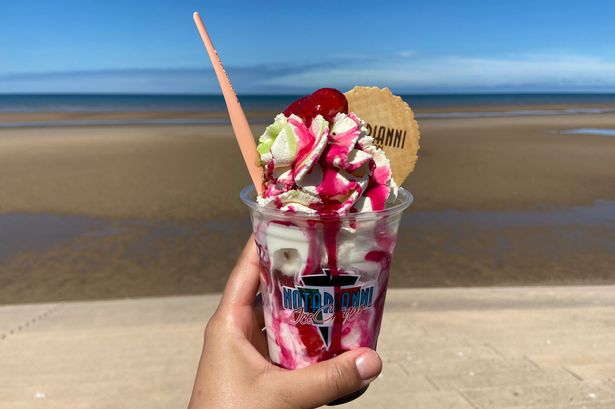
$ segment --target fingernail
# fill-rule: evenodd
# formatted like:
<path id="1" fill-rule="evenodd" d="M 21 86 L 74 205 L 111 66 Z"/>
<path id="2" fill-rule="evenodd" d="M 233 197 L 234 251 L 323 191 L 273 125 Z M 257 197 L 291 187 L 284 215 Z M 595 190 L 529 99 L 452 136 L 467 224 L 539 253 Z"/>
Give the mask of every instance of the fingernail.
<path id="1" fill-rule="evenodd" d="M 368 351 L 358 356 L 355 361 L 355 365 L 362 380 L 368 380 L 373 378 L 377 376 L 380 372 L 382 367 L 382 363 L 380 358 L 378 354 L 374 351 Z"/>

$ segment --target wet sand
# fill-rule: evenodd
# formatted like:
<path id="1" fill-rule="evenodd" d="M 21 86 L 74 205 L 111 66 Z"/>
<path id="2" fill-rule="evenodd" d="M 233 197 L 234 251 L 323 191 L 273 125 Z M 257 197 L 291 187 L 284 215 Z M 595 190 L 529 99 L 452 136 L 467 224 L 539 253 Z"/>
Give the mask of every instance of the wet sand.
<path id="1" fill-rule="evenodd" d="M 229 125 L 152 126 L 46 127 L 0 129 L 0 303 L 219 292 L 249 230 L 248 214 L 237 194 L 249 182 Z M 417 168 L 404 185 L 416 196 L 402 227 L 390 281 L 394 287 L 418 286 L 615 283 L 615 137 L 592 135 L 564 135 L 558 131 L 576 128 L 615 128 L 615 114 L 495 118 L 425 119 L 420 122 L 422 131 L 421 152 Z M 0 121 L 53 120 L 56 114 L 2 114 Z M 254 126 L 254 134 L 260 134 L 264 126 Z M 76 113 L 67 119 L 84 119 Z M 159 118 L 160 113 L 142 114 Z"/>

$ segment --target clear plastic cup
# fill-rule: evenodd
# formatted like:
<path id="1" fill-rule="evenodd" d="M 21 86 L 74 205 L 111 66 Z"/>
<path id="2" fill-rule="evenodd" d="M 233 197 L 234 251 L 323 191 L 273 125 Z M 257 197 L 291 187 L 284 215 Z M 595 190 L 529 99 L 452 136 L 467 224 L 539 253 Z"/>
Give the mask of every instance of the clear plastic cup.
<path id="1" fill-rule="evenodd" d="M 248 187 L 241 192 L 241 198 L 250 208 L 255 240 L 259 251 L 261 288 L 270 359 L 274 363 L 286 369 L 301 368 L 359 347 L 376 348 L 383 313 L 391 260 L 396 243 L 398 228 L 402 213 L 412 202 L 412 194 L 400 187 L 397 200 L 385 210 L 344 215 L 324 216 L 285 212 L 275 209 L 261 207 L 256 204 L 254 187 Z"/>

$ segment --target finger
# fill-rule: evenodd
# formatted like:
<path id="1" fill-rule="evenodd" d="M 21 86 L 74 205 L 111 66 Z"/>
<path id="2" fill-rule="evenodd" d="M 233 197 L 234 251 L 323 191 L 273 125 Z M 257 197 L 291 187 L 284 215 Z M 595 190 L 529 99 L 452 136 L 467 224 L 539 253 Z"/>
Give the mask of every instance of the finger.
<path id="1" fill-rule="evenodd" d="M 252 306 L 259 286 L 259 276 L 258 257 L 253 236 L 251 236 L 244 248 L 233 270 L 230 275 L 225 288 L 222 299 L 221 304 L 225 306 Z"/>
<path id="2" fill-rule="evenodd" d="M 302 369 L 291 371 L 278 370 L 272 371 L 271 376 L 278 378 L 273 382 L 280 388 L 279 392 L 285 395 L 300 407 L 318 407 L 350 394 L 366 386 L 381 372 L 382 362 L 378 354 L 369 348 L 362 348 L 346 352 L 332 359 L 318 363 Z"/>

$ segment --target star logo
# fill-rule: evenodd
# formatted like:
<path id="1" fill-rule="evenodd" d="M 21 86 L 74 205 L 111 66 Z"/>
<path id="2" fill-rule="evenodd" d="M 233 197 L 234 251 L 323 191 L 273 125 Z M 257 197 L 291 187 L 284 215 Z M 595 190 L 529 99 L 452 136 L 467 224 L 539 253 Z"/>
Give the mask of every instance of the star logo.
<path id="1" fill-rule="evenodd" d="M 292 311 L 295 324 L 308 325 L 316 327 L 324 346 L 328 349 L 331 345 L 332 333 L 334 326 L 334 322 L 347 322 L 362 311 L 372 306 L 376 292 L 376 281 L 360 282 L 361 276 L 359 272 L 349 271 L 340 271 L 336 274 L 332 273 L 330 269 L 324 268 L 317 274 L 301 276 L 296 286 L 292 287 L 282 286 L 281 303 L 284 309 Z"/>

